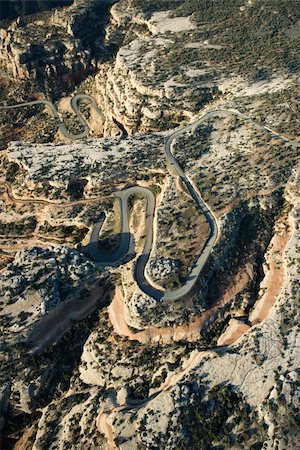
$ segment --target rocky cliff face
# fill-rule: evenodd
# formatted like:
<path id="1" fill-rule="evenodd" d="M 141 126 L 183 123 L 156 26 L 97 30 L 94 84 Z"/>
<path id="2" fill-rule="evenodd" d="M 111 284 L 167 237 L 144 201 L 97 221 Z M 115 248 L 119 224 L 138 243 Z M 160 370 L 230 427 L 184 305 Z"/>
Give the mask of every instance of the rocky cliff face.
<path id="1" fill-rule="evenodd" d="M 223 86 L 218 51 L 224 55 L 226 43 L 213 41 L 211 30 L 197 24 L 185 11 L 158 11 L 160 7 L 171 8 L 178 0 L 121 0 L 113 7 L 105 44 L 118 49 L 115 60 L 103 65 L 97 75 L 79 87 L 96 98 L 107 119 L 97 129 L 111 135 L 113 121 L 119 121 L 129 133 L 153 131 L 125 137 L 92 139 L 52 144 L 11 143 L 1 159 L 0 190 L 0 236 L 1 240 L 0 269 L 0 364 L 0 430 L 5 438 L 0 447 L 29 450 L 64 449 L 196 449 L 201 448 L 291 450 L 299 447 L 300 360 L 299 317 L 300 206 L 299 201 L 299 149 L 285 141 L 298 139 L 297 86 L 289 74 L 249 85 L 231 69 L 233 74 Z M 192 294 L 175 302 L 159 302 L 144 295 L 135 281 L 135 264 L 144 246 L 145 204 L 141 198 L 133 198 L 130 209 L 131 259 L 112 269 L 103 270 L 83 256 L 90 234 L 74 234 L 74 229 L 90 229 L 104 214 L 115 222 L 106 220 L 106 234 L 119 239 L 120 209 L 111 194 L 132 184 L 152 188 L 157 197 L 154 222 L 157 248 L 160 227 L 165 225 L 159 216 L 165 200 L 170 214 L 183 216 L 185 228 L 169 238 L 176 251 L 192 243 L 188 230 L 194 226 L 177 199 L 186 195 L 165 157 L 164 144 L 176 125 L 210 109 L 218 112 L 174 141 L 173 152 L 182 167 L 216 217 L 221 232 L 218 240 Z M 17 77 L 34 78 L 59 84 L 64 76 L 67 82 L 88 70 L 95 54 L 99 55 L 103 48 L 95 42 L 92 6 L 101 1 L 77 0 L 65 15 L 60 11 L 43 13 L 39 18 L 19 20 L 2 30 L 3 55 L 19 55 L 2 60 L 5 67 Z M 164 254 L 162 248 L 154 254 L 154 277 L 177 268 Z M 176 182 L 177 196 L 162 191 L 167 184 L 166 174 Z M 8 125 L 21 128 L 28 119 L 14 114 Z M 192 9 L 203 1 L 201 21 L 209 8 L 207 1 L 190 0 Z M 47 127 L 47 116 L 36 109 L 35 119 Z M 236 109 L 265 127 L 237 117 Z M 225 32 L 230 26 L 214 14 Z M 141 13 L 151 3 L 157 12 Z M 223 9 L 235 22 L 236 16 L 223 5 Z M 231 95 L 216 98 L 220 90 Z M 82 56 L 82 73 L 76 65 Z M 0 102 L 7 100 L 2 88 Z M 22 91 L 18 98 L 26 97 L 28 91 Z M 194 249 L 199 253 L 201 238 Z M 99 311 L 107 301 L 109 308 Z M 92 112 L 87 122 L 93 123 Z"/>
<path id="2" fill-rule="evenodd" d="M 131 8 L 127 1 L 120 1 L 111 7 L 111 21 L 106 34 L 107 40 L 119 47 L 114 64 L 103 65 L 96 77 L 96 89 L 98 93 L 100 103 L 107 119 L 104 131 L 108 134 L 115 118 L 122 124 L 129 133 L 167 129 L 178 124 L 185 118 L 191 118 L 204 105 L 218 95 L 218 82 L 206 61 L 198 59 L 199 42 L 191 45 L 194 34 L 196 40 L 198 31 L 196 26 L 192 21 L 191 17 L 169 17 L 168 12 L 155 13 L 148 18 L 140 11 Z M 185 60 L 178 64 L 179 53 Z"/>
<path id="3" fill-rule="evenodd" d="M 93 332 L 85 344 L 78 373 L 71 380 L 69 391 L 59 400 L 54 400 L 45 408 L 37 426 L 37 433 L 29 448 L 39 449 L 48 447 L 50 442 L 55 446 L 79 441 L 85 448 L 111 448 L 129 450 L 141 447 L 146 449 L 163 447 L 167 449 L 180 448 L 239 448 L 290 449 L 296 448 L 299 441 L 299 429 L 297 425 L 299 414 L 299 357 L 297 353 L 299 338 L 296 329 L 299 318 L 299 311 L 295 294 L 297 287 L 297 265 L 293 263 L 297 256 L 299 229 L 294 228 L 284 256 L 291 263 L 275 307 L 270 312 L 270 316 L 230 347 L 217 347 L 203 352 L 200 343 L 173 342 L 169 345 L 141 345 L 135 341 L 128 341 L 114 333 L 104 313 L 100 317 L 98 329 Z M 290 215 L 297 219 L 299 211 L 296 203 Z"/>
<path id="4" fill-rule="evenodd" d="M 32 78 L 38 80 L 40 84 L 49 86 L 52 94 L 59 90 L 54 84 L 66 87 L 78 83 L 87 73 L 92 72 L 96 69 L 98 60 L 104 51 L 102 44 L 104 24 L 107 16 L 107 9 L 110 2 L 100 2 L 92 0 L 77 0 L 69 7 L 55 9 L 23 18 L 19 17 L 8 25 L 0 29 L 0 65 L 16 78 Z"/>

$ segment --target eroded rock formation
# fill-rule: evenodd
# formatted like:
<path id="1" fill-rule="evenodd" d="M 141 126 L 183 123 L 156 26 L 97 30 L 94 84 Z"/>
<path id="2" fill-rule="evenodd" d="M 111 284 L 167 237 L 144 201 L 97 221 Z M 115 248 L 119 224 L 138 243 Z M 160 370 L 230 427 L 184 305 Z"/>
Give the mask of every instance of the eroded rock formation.
<path id="1" fill-rule="evenodd" d="M 98 62 L 104 54 L 102 43 L 104 32 L 104 24 L 107 18 L 107 11 L 110 1 L 99 2 L 92 0 L 75 0 L 71 6 L 24 17 L 20 17 L 5 25 L 0 28 L 0 65 L 15 78 L 31 78 L 39 81 L 41 85 L 46 84 L 51 87 L 51 80 L 56 79 L 56 84 L 62 84 L 65 88 L 82 80 L 87 74 L 96 70 Z M 52 85 L 52 90 L 55 94 L 55 89 Z"/>

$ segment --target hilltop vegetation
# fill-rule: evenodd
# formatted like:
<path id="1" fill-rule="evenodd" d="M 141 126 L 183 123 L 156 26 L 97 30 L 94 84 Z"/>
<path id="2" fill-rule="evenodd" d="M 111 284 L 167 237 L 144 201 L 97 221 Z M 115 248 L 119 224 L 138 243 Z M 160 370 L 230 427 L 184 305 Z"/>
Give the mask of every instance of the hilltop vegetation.
<path id="1" fill-rule="evenodd" d="M 294 72 L 299 71 L 300 67 L 299 53 L 300 37 L 300 12 L 299 3 L 294 0 L 287 0 L 283 2 L 279 0 L 257 0 L 245 2 L 244 0 L 186 0 L 182 1 L 174 0 L 159 1 L 151 0 L 132 0 L 131 5 L 149 15 L 155 11 L 172 9 L 172 16 L 192 16 L 194 22 L 203 27 L 199 35 L 199 39 L 223 46 L 222 52 L 209 50 L 212 62 L 221 62 L 229 71 L 236 70 L 249 74 L 257 78 L 264 78 L 269 76 L 268 69 L 287 69 Z"/>

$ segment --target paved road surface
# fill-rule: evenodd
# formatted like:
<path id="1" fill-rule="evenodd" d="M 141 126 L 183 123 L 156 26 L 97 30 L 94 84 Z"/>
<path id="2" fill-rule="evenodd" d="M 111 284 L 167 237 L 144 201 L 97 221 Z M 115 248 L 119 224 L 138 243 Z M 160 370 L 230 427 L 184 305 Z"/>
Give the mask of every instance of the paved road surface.
<path id="1" fill-rule="evenodd" d="M 71 98 L 70 104 L 72 108 L 84 130 L 84 131 L 78 134 L 73 134 L 68 131 L 63 123 L 60 118 L 57 110 L 54 104 L 47 100 L 39 100 L 21 103 L 20 104 L 4 106 L 0 106 L 0 110 L 14 109 L 22 107 L 26 107 L 41 104 L 46 106 L 50 109 L 55 120 L 59 128 L 63 135 L 69 139 L 74 140 L 84 138 L 89 135 L 89 127 L 86 121 L 82 115 L 79 109 L 79 100 L 84 99 L 88 100 L 101 118 L 104 119 L 104 117 L 95 100 L 91 96 L 84 94 L 78 94 Z"/>
<path id="2" fill-rule="evenodd" d="M 179 165 L 171 150 L 172 143 L 177 137 L 196 126 L 206 119 L 206 116 L 195 123 L 179 130 L 173 133 L 168 139 L 165 145 L 165 151 L 167 159 L 172 164 L 191 195 L 205 216 L 210 226 L 210 233 L 203 249 L 189 275 L 184 285 L 177 289 L 166 292 L 156 289 L 151 283 L 149 276 L 146 276 L 146 267 L 152 247 L 153 233 L 153 222 L 155 203 L 155 199 L 153 193 L 149 190 L 145 188 L 136 186 L 114 194 L 120 199 L 121 205 L 122 223 L 121 242 L 119 247 L 115 254 L 108 256 L 101 252 L 98 243 L 99 234 L 103 221 L 99 221 L 95 226 L 92 234 L 89 249 L 90 257 L 102 265 L 117 265 L 126 255 L 129 249 L 130 237 L 128 225 L 128 208 L 127 203 L 129 196 L 135 193 L 139 193 L 147 197 L 146 239 L 142 255 L 138 259 L 135 269 L 135 278 L 141 290 L 148 295 L 156 299 L 175 300 L 180 298 L 188 293 L 193 288 L 202 269 L 206 262 L 217 239 L 219 234 L 217 222 L 211 210 L 206 204 L 199 193 L 185 174 Z"/>
<path id="3" fill-rule="evenodd" d="M 152 236 L 153 222 L 155 203 L 155 198 L 153 192 L 145 187 L 135 186 L 115 193 L 115 196 L 119 199 L 121 208 L 121 218 L 122 222 L 121 229 L 120 244 L 117 250 L 113 253 L 108 255 L 101 251 L 99 244 L 99 234 L 104 221 L 104 216 L 96 224 L 93 229 L 88 248 L 88 253 L 93 260 L 104 266 L 114 266 L 119 264 L 128 253 L 130 245 L 130 235 L 128 209 L 128 201 L 130 196 L 136 194 L 141 194 L 147 198 L 146 227 L 147 232 L 146 235 L 144 248 L 144 252 L 150 253 L 152 246 Z"/>
<path id="4" fill-rule="evenodd" d="M 101 265 L 106 266 L 114 266 L 120 264 L 129 252 L 131 235 L 130 237 L 128 210 L 128 198 L 134 194 L 143 194 L 147 199 L 146 234 L 145 243 L 142 255 L 138 258 L 135 269 L 135 278 L 142 291 L 155 299 L 176 300 L 191 292 L 219 236 L 218 224 L 213 212 L 202 198 L 200 193 L 194 184 L 183 171 L 172 152 L 172 145 L 174 140 L 184 133 L 197 127 L 203 122 L 212 117 L 236 115 L 264 130 L 296 147 L 300 147 L 300 143 L 296 141 L 291 141 L 271 128 L 257 123 L 246 115 L 235 110 L 220 109 L 208 112 L 194 123 L 175 131 L 167 140 L 165 146 L 166 157 L 185 185 L 191 196 L 207 219 L 210 227 L 210 232 L 203 248 L 184 285 L 177 289 L 165 292 L 152 286 L 151 279 L 146 274 L 146 266 L 151 252 L 153 237 L 153 221 L 155 205 L 155 198 L 151 190 L 138 186 L 132 187 L 114 194 L 119 198 L 121 208 L 122 228 L 119 248 L 112 254 L 107 255 L 101 251 L 99 244 L 99 234 L 104 220 L 103 216 L 96 224 L 92 233 L 88 250 L 90 257 Z M 14 105 L 0 106 L 0 109 L 10 109 L 38 104 L 43 104 L 49 107 L 61 131 L 67 138 L 75 140 L 88 136 L 89 127 L 79 109 L 79 99 L 87 99 L 103 119 L 102 113 L 93 98 L 84 94 L 78 94 L 71 99 L 71 106 L 85 131 L 76 135 L 69 133 L 62 122 L 54 105 L 49 100 L 41 100 Z"/>
<path id="5" fill-rule="evenodd" d="M 175 131 L 167 140 L 165 146 L 166 157 L 170 163 L 174 168 L 194 200 L 205 216 L 210 226 L 210 232 L 201 252 L 184 285 L 177 289 L 170 291 L 159 290 L 152 286 L 151 279 L 146 274 L 146 267 L 152 247 L 153 231 L 153 220 L 155 200 L 151 191 L 137 186 L 116 194 L 120 199 L 122 207 L 122 227 L 121 244 L 112 261 L 110 261 L 111 265 L 119 263 L 129 250 L 128 218 L 127 199 L 133 193 L 140 193 L 146 195 L 148 201 L 146 231 L 146 240 L 144 249 L 142 254 L 138 259 L 135 269 L 135 278 L 141 290 L 148 295 L 156 299 L 171 300 L 176 300 L 188 294 L 193 288 L 203 268 L 206 263 L 215 244 L 219 236 L 219 231 L 218 224 L 213 212 L 201 197 L 201 195 L 193 183 L 183 171 L 172 152 L 172 145 L 174 140 L 184 133 L 197 127 L 203 122 L 210 118 L 218 116 L 225 117 L 235 115 L 239 116 L 247 121 L 296 147 L 300 147 L 300 142 L 292 142 L 272 129 L 257 123 L 239 111 L 222 109 L 210 111 L 194 123 Z M 101 223 L 97 223 L 95 227 L 91 242 L 95 243 L 98 239 Z M 104 255 L 98 254 L 93 256 L 95 260 L 105 262 Z"/>

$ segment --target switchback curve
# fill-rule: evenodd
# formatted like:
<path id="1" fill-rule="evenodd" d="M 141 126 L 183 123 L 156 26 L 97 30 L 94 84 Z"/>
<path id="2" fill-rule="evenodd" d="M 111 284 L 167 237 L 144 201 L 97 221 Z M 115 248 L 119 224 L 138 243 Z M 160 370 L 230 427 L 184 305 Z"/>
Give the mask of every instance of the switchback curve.
<path id="1" fill-rule="evenodd" d="M 85 138 L 89 135 L 89 126 L 80 111 L 79 106 L 79 100 L 84 99 L 89 101 L 99 116 L 104 120 L 104 116 L 99 108 L 94 98 L 86 94 L 78 94 L 71 98 L 70 103 L 71 107 L 73 111 L 76 115 L 78 119 L 84 130 L 83 132 L 76 134 L 70 133 L 66 128 L 64 124 L 61 120 L 57 110 L 55 106 L 51 101 L 47 100 L 38 100 L 21 103 L 20 104 L 0 106 L 0 110 L 6 110 L 37 105 L 41 104 L 46 106 L 50 109 L 53 116 L 60 130 L 65 137 L 69 139 L 74 140 Z"/>
<path id="2" fill-rule="evenodd" d="M 165 144 L 165 151 L 166 157 L 177 173 L 193 199 L 204 215 L 210 227 L 210 233 L 196 262 L 192 268 L 184 285 L 172 291 L 157 290 L 147 273 L 146 267 L 152 247 L 153 235 L 153 220 L 155 205 L 155 199 L 153 193 L 145 187 L 137 186 L 126 189 L 115 194 L 119 199 L 121 206 L 122 223 L 121 240 L 118 250 L 112 255 L 104 255 L 98 246 L 99 234 L 103 220 L 96 223 L 91 236 L 88 252 L 91 258 L 101 265 L 108 266 L 114 266 L 120 264 L 128 252 L 130 244 L 130 238 L 128 218 L 128 208 L 127 204 L 129 196 L 138 192 L 147 197 L 146 236 L 144 248 L 136 263 L 135 270 L 135 278 L 141 290 L 148 295 L 156 299 L 177 300 L 190 292 L 194 286 L 220 234 L 218 223 L 214 213 L 202 198 L 198 189 L 184 172 L 172 152 L 172 147 L 174 140 L 184 133 L 195 128 L 208 119 L 215 116 L 220 116 L 236 115 L 290 144 L 300 148 L 300 143 L 296 141 L 291 141 L 271 128 L 260 124 L 236 110 L 226 109 L 218 109 L 206 113 L 195 122 L 179 129 L 169 136 Z M 93 97 L 85 94 L 77 94 L 71 100 L 71 106 L 79 121 L 84 128 L 83 132 L 75 135 L 69 132 L 61 121 L 56 108 L 53 103 L 47 100 L 40 100 L 13 105 L 0 106 L 0 110 L 11 109 L 39 104 L 43 104 L 49 108 L 57 122 L 60 130 L 66 138 L 75 140 L 87 137 L 89 133 L 89 126 L 79 110 L 79 99 L 87 99 L 102 118 L 104 117 Z"/>
<path id="3" fill-rule="evenodd" d="M 218 222 L 213 212 L 203 199 L 199 191 L 192 181 L 184 172 L 172 152 L 172 148 L 174 140 L 184 133 L 198 127 L 204 121 L 212 117 L 221 116 L 226 117 L 232 115 L 240 117 L 259 128 L 266 131 L 271 134 L 296 147 L 300 147 L 300 143 L 296 141 L 292 141 L 268 127 L 255 122 L 255 121 L 239 111 L 226 109 L 219 109 L 210 111 L 201 117 L 195 122 L 177 130 L 169 136 L 165 144 L 165 150 L 166 158 L 175 170 L 191 196 L 204 215 L 210 227 L 210 232 L 208 237 L 196 262 L 192 268 L 185 283 L 180 287 L 171 291 L 158 290 L 154 285 L 151 279 L 147 274 L 147 264 L 151 251 L 153 236 L 153 221 L 154 207 L 152 207 L 153 200 L 149 198 L 149 190 L 138 186 L 116 193 L 121 202 L 122 220 L 122 234 L 126 234 L 128 230 L 128 219 L 127 204 L 128 196 L 132 193 L 141 193 L 147 196 L 148 204 L 146 230 L 146 240 L 142 255 L 139 256 L 135 266 L 135 279 L 141 290 L 146 294 L 156 299 L 169 300 L 175 301 L 189 293 L 195 285 L 199 276 L 209 257 L 220 235 L 220 231 Z M 94 243 L 98 239 L 100 228 L 96 225 L 92 239 Z M 97 261 L 101 264 L 108 265 L 105 261 L 101 261 L 102 256 L 98 253 Z M 119 253 L 120 258 L 119 261 L 127 254 L 124 252 L 122 257 Z M 118 262 L 114 261 L 113 266 Z"/>

